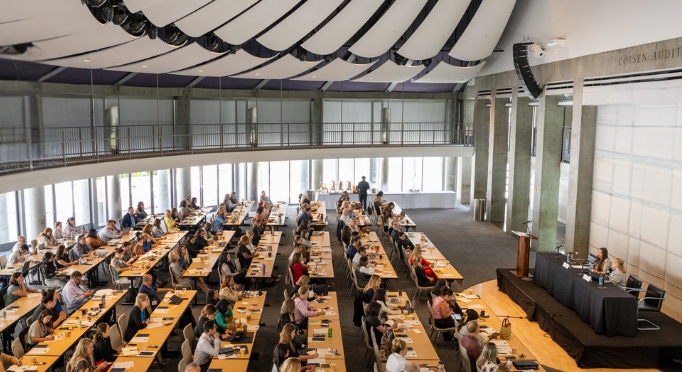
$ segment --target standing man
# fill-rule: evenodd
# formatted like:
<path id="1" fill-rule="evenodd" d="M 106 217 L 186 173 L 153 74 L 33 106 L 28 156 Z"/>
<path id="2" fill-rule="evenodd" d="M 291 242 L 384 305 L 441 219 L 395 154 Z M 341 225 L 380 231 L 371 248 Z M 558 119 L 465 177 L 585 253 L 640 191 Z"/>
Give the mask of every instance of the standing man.
<path id="1" fill-rule="evenodd" d="M 366 177 L 362 175 L 362 180 L 358 183 L 357 188 L 359 195 L 359 199 L 362 204 L 364 210 L 365 209 L 366 211 L 367 205 L 367 199 L 368 191 L 370 188 L 370 184 L 366 181 Z"/>

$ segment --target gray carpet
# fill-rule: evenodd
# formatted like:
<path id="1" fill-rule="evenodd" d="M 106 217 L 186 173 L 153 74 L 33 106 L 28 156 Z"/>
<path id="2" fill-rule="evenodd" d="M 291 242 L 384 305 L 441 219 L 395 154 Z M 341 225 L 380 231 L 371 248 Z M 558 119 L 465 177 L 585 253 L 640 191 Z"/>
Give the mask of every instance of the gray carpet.
<path id="1" fill-rule="evenodd" d="M 418 223 L 417 231 L 425 232 L 428 236 L 464 277 L 464 286 L 468 287 L 495 278 L 495 269 L 499 267 L 514 267 L 516 260 L 516 239 L 506 234 L 492 224 L 473 221 L 473 214 L 464 209 L 442 209 L 440 210 L 408 210 L 408 215 Z M 349 288 L 345 284 L 343 266 L 337 263 L 335 267 L 335 289 L 338 293 L 346 366 L 348 371 L 371 371 L 371 356 L 366 359 L 361 331 L 352 324 L 353 308 L 353 298 L 349 293 Z M 266 325 L 260 327 L 254 347 L 252 360 L 249 365 L 248 371 L 269 371 L 271 367 L 272 352 L 279 338 L 276 329 L 280 306 L 283 300 L 284 279 L 273 287 L 264 288 L 268 295 L 261 323 Z M 289 227 L 284 229 L 286 235 L 283 237 L 276 263 L 279 267 L 276 273 L 284 275 L 288 257 L 292 248 L 291 230 L 295 224 L 295 209 L 291 208 L 287 214 Z M 458 355 L 454 350 L 454 344 L 444 341 L 441 337 L 434 345 L 448 372 L 463 371 Z M 326 229 L 332 233 L 333 262 L 340 263 L 343 252 L 342 244 L 335 239 L 336 223 L 333 213 L 330 213 L 330 226 Z M 389 290 L 406 289 L 410 286 L 404 268 L 398 268 L 400 278 L 389 282 Z M 179 352 L 180 346 L 183 340 L 181 330 L 177 330 L 168 343 L 169 352 Z M 428 316 L 425 295 L 416 306 L 417 313 L 422 321 L 428 324 Z M 166 360 L 167 368 L 158 370 L 174 371 L 179 358 L 170 358 Z M 202 306 L 195 306 L 192 310 L 197 317 Z M 119 311 L 130 311 L 130 306 L 119 306 Z M 167 272 L 159 272 L 160 278 L 167 278 Z M 462 290 L 455 285 L 454 291 Z M 218 280 L 212 276 L 210 280 Z"/>

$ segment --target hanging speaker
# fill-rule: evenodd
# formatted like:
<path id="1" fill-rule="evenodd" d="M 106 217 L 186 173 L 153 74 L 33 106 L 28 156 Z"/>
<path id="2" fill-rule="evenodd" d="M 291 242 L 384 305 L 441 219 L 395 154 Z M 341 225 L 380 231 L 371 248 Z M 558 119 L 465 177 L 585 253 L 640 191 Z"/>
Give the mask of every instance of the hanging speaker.
<path id="1" fill-rule="evenodd" d="M 523 43 L 518 43 L 513 45 L 513 60 L 515 69 L 520 82 L 528 96 L 535 99 L 542 93 L 543 89 L 537 82 L 534 77 L 528 61 L 528 46 L 534 44 L 531 42 L 527 42 Z"/>

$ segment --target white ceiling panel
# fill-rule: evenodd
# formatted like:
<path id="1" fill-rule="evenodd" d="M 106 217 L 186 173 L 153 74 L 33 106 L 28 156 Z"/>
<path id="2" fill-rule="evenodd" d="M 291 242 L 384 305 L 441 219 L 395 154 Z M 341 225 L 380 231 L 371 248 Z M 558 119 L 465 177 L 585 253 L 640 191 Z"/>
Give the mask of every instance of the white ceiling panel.
<path id="1" fill-rule="evenodd" d="M 400 82 L 408 80 L 420 73 L 424 69 L 424 65 L 414 66 L 397 65 L 392 60 L 387 60 L 385 63 L 375 70 L 357 79 L 352 80 L 355 82 Z"/>
<path id="2" fill-rule="evenodd" d="M 215 34 L 228 43 L 236 45 L 240 45 L 252 38 L 264 30 L 288 12 L 302 0 L 262 0 L 241 15 L 215 31 Z"/>
<path id="3" fill-rule="evenodd" d="M 177 20 L 186 16 L 212 1 L 213 0 L 165 0 L 163 1 L 143 9 L 143 13 L 156 27 L 163 27 Z"/>
<path id="4" fill-rule="evenodd" d="M 175 72 L 172 74 L 194 76 L 200 76 L 221 77 L 235 74 L 254 68 L 268 61 L 275 57 L 266 58 L 262 58 L 254 56 L 243 50 L 239 50 L 236 54 L 230 54 L 200 66 L 193 67 L 188 69 Z"/>
<path id="5" fill-rule="evenodd" d="M 483 0 L 471 21 L 462 35 L 451 50 L 449 55 L 463 61 L 474 61 L 481 60 L 491 55 L 499 40 L 502 33 L 505 28 L 515 4 L 515 0 Z"/>
<path id="6" fill-rule="evenodd" d="M 359 56 L 370 58 L 377 57 L 387 52 L 403 34 L 412 23 L 423 8 L 428 0 L 396 0 L 391 6 L 373 26 L 353 45 L 348 49 L 353 53 Z"/>
<path id="7" fill-rule="evenodd" d="M 429 72 L 419 79 L 415 80 L 415 82 L 422 83 L 465 83 L 475 76 L 481 69 L 485 63 L 485 62 L 479 64 L 475 66 L 465 67 L 454 66 L 444 62 L 441 62 L 437 65 Z"/>
<path id="8" fill-rule="evenodd" d="M 34 43 L 34 47 L 29 49 L 26 54 L 29 59 L 34 60 L 42 60 L 58 58 L 99 50 L 132 41 L 136 39 L 125 31 L 119 26 L 109 23 L 109 24 L 81 32 L 69 35 Z"/>
<path id="9" fill-rule="evenodd" d="M 154 5 L 163 1 L 164 0 L 126 0 L 124 3 L 130 12 L 135 13 L 146 8 L 148 8 Z"/>
<path id="10" fill-rule="evenodd" d="M 10 22 L 20 20 L 42 16 L 43 15 L 53 13 L 54 0 L 36 0 L 28 1 L 6 0 L 0 0 L 0 23 Z"/>
<path id="11" fill-rule="evenodd" d="M 368 64 L 354 64 L 339 58 L 337 58 L 330 63 L 313 72 L 307 74 L 293 79 L 291 80 L 320 81 L 342 81 L 349 80 L 366 70 L 376 63 L 376 61 Z"/>
<path id="12" fill-rule="evenodd" d="M 316 54 L 323 55 L 331 54 L 337 50 L 357 32 L 370 18 L 385 0 L 353 0 L 346 5 L 342 11 L 338 14 L 328 23 L 302 44 L 303 48 Z"/>
<path id="13" fill-rule="evenodd" d="M 120 45 L 100 51 L 74 57 L 44 61 L 43 63 L 60 66 L 92 69 L 105 68 L 127 64 L 156 56 L 177 49 L 158 39 L 152 40 L 147 37 L 143 37 L 136 40 Z"/>
<path id="14" fill-rule="evenodd" d="M 305 3 L 294 12 L 266 33 L 257 39 L 259 43 L 272 50 L 282 51 L 290 47 L 300 40 L 328 17 L 344 0 L 324 0 L 322 1 L 309 1 Z"/>
<path id="15" fill-rule="evenodd" d="M 424 20 L 417 29 L 409 38 L 398 51 L 400 55 L 413 60 L 421 60 L 430 58 L 438 54 L 460 21 L 470 3 L 470 0 L 439 0 Z"/>
<path id="16" fill-rule="evenodd" d="M 175 25 L 188 35 L 194 37 L 199 37 L 217 28 L 261 0 L 215 0 L 191 14 L 175 22 Z"/>
<path id="17" fill-rule="evenodd" d="M 67 35 L 98 27 L 100 26 L 85 5 L 82 5 L 80 1 L 69 1 L 61 1 L 59 6 L 51 5 L 51 11 L 43 14 L 39 16 L 18 21 L 5 23 L 0 24 L 0 45 L 11 45 L 53 38 Z M 31 3 L 24 1 L 17 1 L 23 3 Z M 0 8 L 0 14 L 4 11 Z"/>
<path id="18" fill-rule="evenodd" d="M 234 78 L 261 79 L 284 79 L 304 73 L 321 62 L 321 61 L 310 62 L 306 61 L 301 61 L 287 53 L 287 55 L 269 64 L 249 72 L 238 75 L 232 76 Z"/>
<path id="19" fill-rule="evenodd" d="M 158 74 L 167 73 L 184 69 L 200 64 L 220 56 L 222 54 L 209 51 L 196 43 L 192 43 L 183 47 L 177 49 L 169 53 L 165 54 L 149 59 L 122 66 L 110 68 L 109 70 Z"/>

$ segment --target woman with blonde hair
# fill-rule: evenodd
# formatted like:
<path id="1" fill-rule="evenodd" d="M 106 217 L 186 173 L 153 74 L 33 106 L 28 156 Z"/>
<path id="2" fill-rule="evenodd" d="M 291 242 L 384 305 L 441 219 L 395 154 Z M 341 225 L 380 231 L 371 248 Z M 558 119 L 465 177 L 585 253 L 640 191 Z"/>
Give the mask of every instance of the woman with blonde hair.
<path id="1" fill-rule="evenodd" d="M 304 286 L 308 286 L 310 283 L 310 279 L 308 275 L 302 275 L 296 282 L 294 287 L 292 291 L 290 293 L 290 297 L 292 297 L 296 294 L 297 294 L 299 289 Z"/>
<path id="2" fill-rule="evenodd" d="M 150 322 L 151 304 L 148 295 L 143 293 L 138 293 L 136 298 L 134 307 L 129 314 L 129 318 L 128 323 L 124 337 L 124 341 L 128 342 L 133 338 L 138 331 L 147 327 Z"/>
<path id="3" fill-rule="evenodd" d="M 399 338 L 394 338 L 391 344 L 391 353 L 387 359 L 387 362 L 385 368 L 385 372 L 403 372 L 409 362 L 405 358 L 407 351 L 407 347 L 405 341 Z"/>
<path id="4" fill-rule="evenodd" d="M 414 267 L 417 278 L 419 282 L 418 285 L 426 287 L 431 286 L 435 286 L 438 279 L 431 266 L 431 263 L 424 259 L 422 256 L 421 246 L 417 245 L 413 251 L 412 255 L 409 260 L 410 264 Z"/>
<path id="5" fill-rule="evenodd" d="M 164 220 L 166 227 L 167 230 L 169 231 L 176 228 L 176 224 L 175 220 L 172 215 L 171 209 L 167 209 L 165 212 L 164 216 Z"/>
<path id="6" fill-rule="evenodd" d="M 308 329 L 308 317 L 313 316 L 322 315 L 326 314 L 324 310 L 315 310 L 313 306 L 308 302 L 308 295 L 309 289 L 306 285 L 299 288 L 298 293 L 293 296 L 295 304 L 294 318 L 294 324 L 301 329 Z"/>
<path id="7" fill-rule="evenodd" d="M 93 359 L 94 347 L 93 341 L 87 338 L 82 338 L 77 345 L 73 355 L 66 366 L 66 372 L 90 371 L 97 372 L 106 370 L 109 366 L 106 362 L 96 367 Z"/>
<path id="8" fill-rule="evenodd" d="M 626 286 L 625 273 L 626 271 L 624 265 L 624 260 L 619 258 L 614 258 L 613 262 L 611 265 L 613 271 L 609 274 L 608 281 L 622 288 Z"/>
<path id="9" fill-rule="evenodd" d="M 258 256 L 258 252 L 253 252 L 248 246 L 250 242 L 250 239 L 247 233 L 240 238 L 238 242 L 237 258 L 239 262 L 241 268 L 248 268 L 250 265 L 253 258 Z"/>
<path id="10" fill-rule="evenodd" d="M 299 355 L 298 350 L 300 350 L 302 347 L 297 337 L 297 327 L 291 323 L 284 325 L 280 334 L 279 344 L 285 345 L 289 347 L 289 357 L 298 358 L 304 362 L 309 359 L 317 358 L 318 354 L 316 353 L 303 355 Z"/>
<path id="11" fill-rule="evenodd" d="M 498 353 L 497 349 L 496 344 L 489 342 L 484 344 L 480 355 L 476 362 L 477 369 L 483 372 L 494 372 L 498 371 L 498 368 L 503 366 L 507 367 L 511 365 L 511 360 L 506 363 L 498 363 Z"/>
<path id="12" fill-rule="evenodd" d="M 151 240 L 152 244 L 156 244 L 159 243 L 158 239 L 154 238 L 153 235 L 153 229 L 154 225 L 149 223 L 145 225 L 142 231 L 143 234 L 145 234 L 149 235 L 149 239 Z"/>
<path id="13" fill-rule="evenodd" d="M 48 227 L 49 228 L 46 228 L 38 235 L 36 239 L 38 245 L 42 244 L 46 247 L 51 246 L 55 246 L 58 244 L 56 239 L 53 235 L 53 233 L 52 229 Z"/>
<path id="14" fill-rule="evenodd" d="M 234 282 L 234 278 L 228 275 L 224 275 L 221 281 L 220 291 L 219 294 L 219 298 L 222 299 L 228 300 L 233 303 L 236 303 L 239 296 L 237 284 Z"/>
<path id="15" fill-rule="evenodd" d="M 176 285 L 181 286 L 188 288 L 193 288 L 192 280 L 183 276 L 183 275 L 187 268 L 182 266 L 180 258 L 178 251 L 172 251 L 169 255 L 169 267 L 170 271 L 173 276 L 173 279 Z M 196 283 L 198 288 L 207 293 L 209 289 L 204 282 L 203 278 L 199 278 Z"/>

